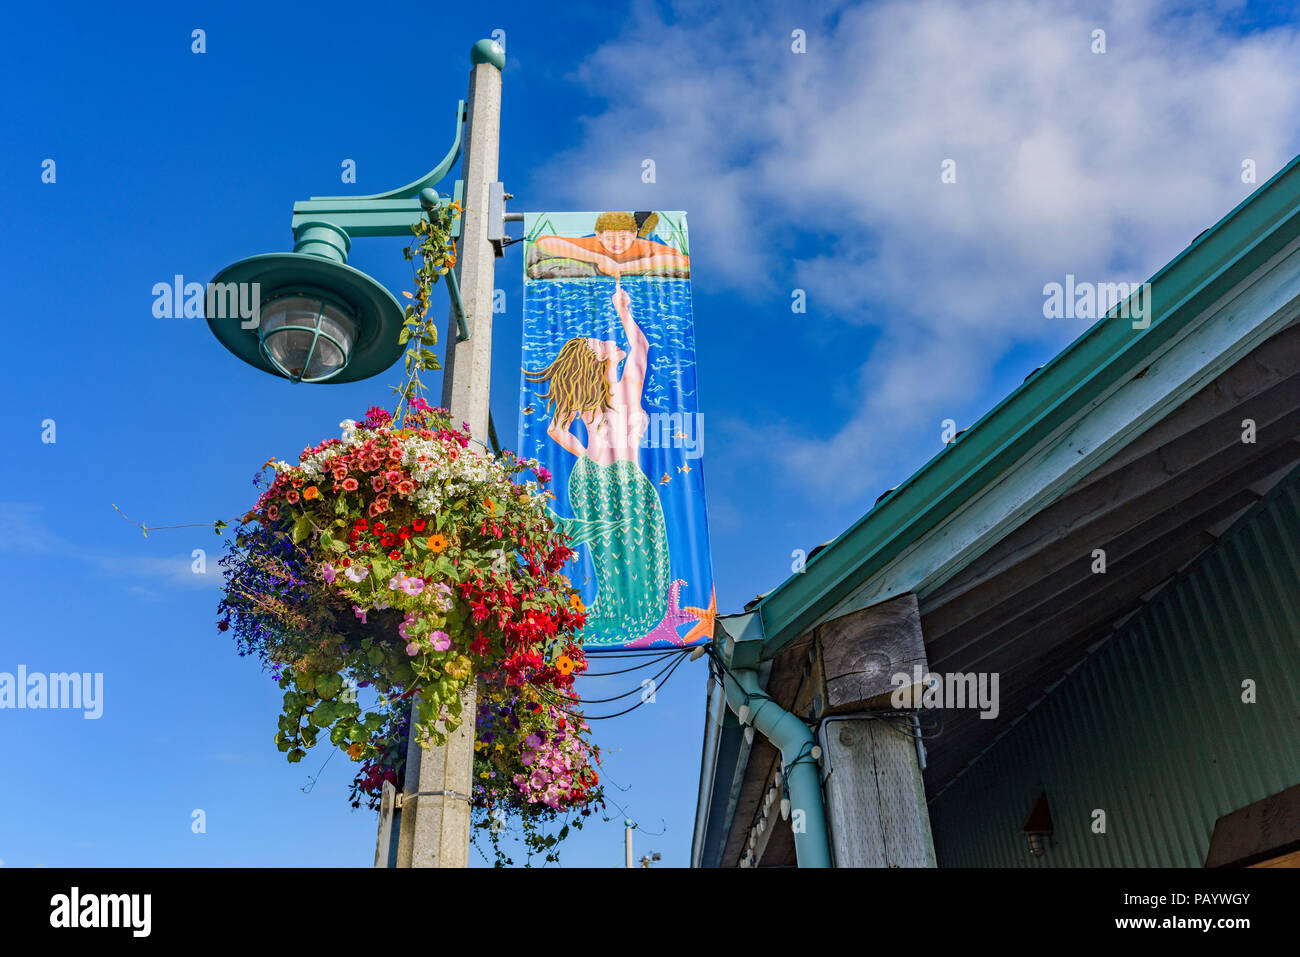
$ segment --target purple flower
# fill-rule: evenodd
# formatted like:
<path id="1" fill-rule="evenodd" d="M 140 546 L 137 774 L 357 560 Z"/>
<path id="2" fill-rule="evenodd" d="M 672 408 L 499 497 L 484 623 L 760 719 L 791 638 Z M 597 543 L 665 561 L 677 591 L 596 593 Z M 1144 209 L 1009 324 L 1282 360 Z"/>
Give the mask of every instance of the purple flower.
<path id="1" fill-rule="evenodd" d="M 322 565 L 320 571 L 326 583 L 333 583 L 338 573 L 332 564 L 327 562 Z"/>
<path id="2" fill-rule="evenodd" d="M 367 617 L 367 611 L 363 609 L 358 605 L 354 605 L 353 608 L 355 616 L 360 619 L 363 625 L 368 624 Z"/>
<path id="3" fill-rule="evenodd" d="M 416 596 L 420 594 L 424 588 L 425 584 L 424 580 L 415 576 L 410 576 L 403 579 L 401 583 L 401 588 L 407 595 Z"/>
<path id="4" fill-rule="evenodd" d="M 346 569 L 345 576 L 354 583 L 358 583 L 367 577 L 369 570 L 366 566 L 354 565 Z"/>

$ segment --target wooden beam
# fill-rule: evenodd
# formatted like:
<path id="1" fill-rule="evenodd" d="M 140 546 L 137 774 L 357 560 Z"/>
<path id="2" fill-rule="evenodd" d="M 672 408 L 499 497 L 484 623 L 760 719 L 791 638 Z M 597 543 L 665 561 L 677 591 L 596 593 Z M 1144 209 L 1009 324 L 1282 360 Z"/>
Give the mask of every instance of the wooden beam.
<path id="1" fill-rule="evenodd" d="M 988 550 L 982 557 L 925 597 L 921 604 L 926 614 L 1023 563 L 1037 559 L 1038 554 L 1064 536 L 1101 519 L 1103 529 L 1114 530 L 1145 520 L 1163 510 L 1169 501 L 1187 497 L 1249 465 L 1249 461 L 1269 453 L 1280 446 L 1294 443 L 1300 430 L 1300 410 L 1296 409 L 1300 383 L 1293 383 L 1267 396 L 1269 401 L 1231 414 L 1214 428 L 1199 430 L 1192 438 L 1153 451 L 1111 475 L 1107 482 L 1083 486 L 1065 495 Z M 1241 443 L 1240 417 L 1251 415 L 1258 425 L 1254 446 Z M 1114 515 L 1118 518 L 1105 521 L 1107 515 Z"/>
<path id="2" fill-rule="evenodd" d="M 916 595 L 909 593 L 851 613 L 820 625 L 815 632 L 824 685 L 822 713 L 829 715 L 847 713 L 888 706 L 896 686 L 892 676 L 901 673 L 911 675 L 919 665 L 923 674 L 928 668 Z"/>

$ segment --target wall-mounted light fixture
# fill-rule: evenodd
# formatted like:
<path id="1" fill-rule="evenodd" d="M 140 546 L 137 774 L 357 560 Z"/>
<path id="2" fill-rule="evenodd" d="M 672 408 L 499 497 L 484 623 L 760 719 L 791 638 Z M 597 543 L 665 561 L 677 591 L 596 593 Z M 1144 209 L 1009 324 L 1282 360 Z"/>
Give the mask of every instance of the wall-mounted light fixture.
<path id="1" fill-rule="evenodd" d="M 1044 791 L 1038 797 L 1029 815 L 1022 826 L 1022 833 L 1026 838 L 1030 855 L 1037 857 L 1044 857 L 1046 850 L 1046 839 L 1053 834 L 1053 825 L 1050 810 Z"/>

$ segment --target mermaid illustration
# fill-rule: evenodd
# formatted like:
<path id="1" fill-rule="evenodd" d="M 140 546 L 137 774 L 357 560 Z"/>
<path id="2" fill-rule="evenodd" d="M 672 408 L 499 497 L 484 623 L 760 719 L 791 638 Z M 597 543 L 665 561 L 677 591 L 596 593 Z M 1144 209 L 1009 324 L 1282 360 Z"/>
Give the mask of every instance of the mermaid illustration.
<path id="1" fill-rule="evenodd" d="M 648 238 L 659 221 L 658 213 L 615 211 L 601 213 L 596 220 L 593 235 L 584 237 L 549 235 L 538 236 L 533 245 L 539 253 L 546 256 L 566 258 L 593 265 L 597 271 L 618 279 L 625 273 L 660 274 L 689 274 L 690 258 L 672 247 Z"/>
<path id="2" fill-rule="evenodd" d="M 630 298 L 616 277 L 611 303 L 620 320 L 629 347 L 626 353 L 615 341 L 578 337 L 568 339 L 551 365 L 537 372 L 524 372 L 529 381 L 547 384 L 547 391 L 539 395 L 553 415 L 546 434 L 577 459 L 567 486 L 573 517 L 556 516 L 575 544 L 589 545 L 598 586 L 595 601 L 589 607 L 585 638 L 594 645 L 634 641 L 643 647 L 663 640 L 679 646 L 686 641 L 676 633 L 679 625 L 701 619 L 697 609 L 681 609 L 677 602 L 681 582 L 672 582 L 667 532 L 658 491 L 640 466 L 640 442 L 651 421 L 641 404 L 648 363 L 649 342 L 631 314 Z M 585 425 L 586 443 L 571 429 L 577 419 Z"/>

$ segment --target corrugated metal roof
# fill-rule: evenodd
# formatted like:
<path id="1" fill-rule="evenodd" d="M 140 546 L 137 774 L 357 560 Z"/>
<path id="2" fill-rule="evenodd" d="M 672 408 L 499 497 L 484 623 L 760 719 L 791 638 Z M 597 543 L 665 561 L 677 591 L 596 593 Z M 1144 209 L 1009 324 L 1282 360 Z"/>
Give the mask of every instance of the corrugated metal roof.
<path id="1" fill-rule="evenodd" d="M 1202 866 L 1216 818 L 1300 782 L 1300 499 L 1300 472 L 1295 472 L 1235 526 L 1214 549 L 1162 593 L 929 805 L 940 866 Z M 1040 791 L 1046 792 L 1056 826 L 1046 857 L 1031 858 L 1019 829 Z M 1257 703 L 1242 703 L 1242 681 L 1256 681 Z M 1094 834 L 1091 827 L 1095 810 L 1106 811 L 1106 834 Z"/>

